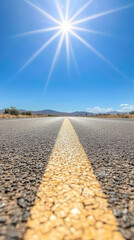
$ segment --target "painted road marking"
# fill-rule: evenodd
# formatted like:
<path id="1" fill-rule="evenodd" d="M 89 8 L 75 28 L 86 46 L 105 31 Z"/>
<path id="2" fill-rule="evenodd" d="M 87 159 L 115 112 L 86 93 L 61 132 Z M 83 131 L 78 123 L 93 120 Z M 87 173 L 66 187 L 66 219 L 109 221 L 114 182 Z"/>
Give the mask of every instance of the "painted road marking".
<path id="1" fill-rule="evenodd" d="M 124 239 L 120 233 L 119 233 L 116 220 L 111 210 L 109 209 L 106 197 L 102 191 L 98 181 L 97 181 L 90 163 L 86 154 L 78 138 L 76 133 L 69 120 L 70 119 L 65 118 L 57 139 L 41 184 L 36 197 L 35 203 L 31 211 L 31 216 L 28 220 L 27 225 L 27 230 L 24 239 L 27 240 L 90 240 L 122 240 Z"/>

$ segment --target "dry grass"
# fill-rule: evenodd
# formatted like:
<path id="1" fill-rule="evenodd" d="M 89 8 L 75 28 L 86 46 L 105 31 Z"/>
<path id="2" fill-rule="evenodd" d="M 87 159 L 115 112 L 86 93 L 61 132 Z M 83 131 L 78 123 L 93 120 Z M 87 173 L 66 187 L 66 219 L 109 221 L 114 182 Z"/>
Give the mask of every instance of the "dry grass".
<path id="1" fill-rule="evenodd" d="M 92 117 L 95 118 L 93 117 L 98 118 L 121 118 L 134 119 L 134 114 L 130 115 L 131 114 L 126 114 L 112 115 L 104 115 L 106 114 L 102 115 L 90 116 L 88 117 Z"/>
<path id="2" fill-rule="evenodd" d="M 34 118 L 41 117 L 39 118 L 43 117 L 47 117 L 47 115 L 18 115 L 18 116 L 7 114 L 0 114 L 0 119 L 4 119 L 15 118 Z"/>

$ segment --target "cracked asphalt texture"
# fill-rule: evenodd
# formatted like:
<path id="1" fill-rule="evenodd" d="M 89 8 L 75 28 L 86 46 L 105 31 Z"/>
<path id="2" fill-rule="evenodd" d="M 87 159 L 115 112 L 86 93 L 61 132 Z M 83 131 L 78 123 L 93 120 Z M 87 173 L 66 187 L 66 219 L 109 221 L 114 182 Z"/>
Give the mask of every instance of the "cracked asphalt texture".
<path id="1" fill-rule="evenodd" d="M 119 227 L 120 231 L 125 239 L 130 240 L 134 240 L 134 121 L 132 120 L 99 119 L 89 118 L 71 118 L 70 119 L 73 126 L 86 152 L 92 166 L 95 174 L 102 188 L 104 193 L 107 195 L 108 199 L 109 206 L 112 210 L 118 222 Z"/>
<path id="2" fill-rule="evenodd" d="M 33 206 L 36 194 L 41 182 L 43 176 L 52 150 L 56 139 L 64 118 L 58 118 L 53 118 L 34 119 L 8 120 L 0 120 L 0 240 L 11 240 L 23 239 L 23 236 L 26 229 L 26 223 L 32 206 Z"/>

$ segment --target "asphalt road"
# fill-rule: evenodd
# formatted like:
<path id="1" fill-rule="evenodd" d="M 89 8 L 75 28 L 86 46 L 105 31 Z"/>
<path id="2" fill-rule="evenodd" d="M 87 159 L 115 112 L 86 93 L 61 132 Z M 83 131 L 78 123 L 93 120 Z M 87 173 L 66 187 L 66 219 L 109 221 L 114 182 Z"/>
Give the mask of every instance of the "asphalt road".
<path id="1" fill-rule="evenodd" d="M 0 204 L 0 240 L 22 239 L 26 228 L 26 223 L 32 206 L 33 206 L 36 194 L 40 184 L 57 136 L 64 118 L 60 117 L 58 118 L 31 119 L 9 120 L 0 120 Z M 117 219 L 120 230 L 125 239 L 134 240 L 134 121 L 130 120 L 115 120 L 84 118 L 72 118 L 71 116 L 70 120 L 88 156 L 94 170 L 94 172 L 104 192 L 108 198 L 109 205 Z"/>
<path id="2" fill-rule="evenodd" d="M 70 118 L 72 124 L 88 156 L 93 168 L 95 174 L 102 187 L 103 191 L 108 197 L 109 206 L 112 210 L 117 219 L 119 226 L 121 232 L 125 239 L 134 239 L 134 120 L 118 120 L 83 118 Z"/>

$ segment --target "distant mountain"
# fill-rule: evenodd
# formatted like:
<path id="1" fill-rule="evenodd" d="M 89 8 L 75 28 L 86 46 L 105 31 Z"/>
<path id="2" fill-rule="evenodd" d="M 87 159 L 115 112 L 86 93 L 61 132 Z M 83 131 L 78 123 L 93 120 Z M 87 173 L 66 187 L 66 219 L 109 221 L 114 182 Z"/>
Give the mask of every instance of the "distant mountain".
<path id="1" fill-rule="evenodd" d="M 91 116 L 95 115 L 94 113 L 90 113 L 85 111 L 81 111 L 69 112 L 61 112 L 48 109 L 44 110 L 42 110 L 32 111 L 28 110 L 29 111 L 32 112 L 33 115 L 40 115 L 38 114 L 43 115 L 59 116 Z M 19 109 L 20 112 L 25 112 L 28 111 L 24 109 Z M 0 110 L 0 114 L 2 114 L 4 111 L 5 110 Z"/>
<path id="2" fill-rule="evenodd" d="M 103 115 L 101 114 L 117 115 L 119 113 L 121 114 L 128 114 L 124 112 L 124 113 L 123 112 L 113 111 L 105 113 L 95 113 L 97 114 L 93 113 L 84 111 L 66 112 L 61 112 L 48 109 L 45 110 L 29 111 L 32 112 L 33 115 L 40 115 L 38 114 L 43 115 L 58 116 L 94 116 L 98 114 L 99 114 Z M 18 111 L 22 112 L 26 112 L 28 110 L 21 109 Z M 0 110 L 0 114 L 2 114 L 4 111 L 5 110 Z"/>
<path id="3" fill-rule="evenodd" d="M 87 112 L 79 111 L 69 113 L 67 112 L 62 112 L 51 110 L 42 110 L 40 111 L 31 111 L 33 115 L 39 114 L 48 115 L 56 116 L 56 115 L 60 116 L 58 115 L 63 116 L 91 116 L 95 114 Z"/>
<path id="4" fill-rule="evenodd" d="M 106 114 L 112 115 L 123 114 L 128 114 L 128 112 L 124 112 L 114 111 L 110 111 L 112 112 L 103 113 Z"/>
<path id="5" fill-rule="evenodd" d="M 51 115 L 55 116 L 58 115 L 63 115 L 64 116 L 68 113 L 55 111 L 53 110 L 47 109 L 47 110 L 33 111 L 31 111 L 33 115 L 41 114 L 44 115 Z"/>
<path id="6" fill-rule="evenodd" d="M 109 112 L 102 113 L 100 114 L 111 115 L 116 115 L 120 112 L 114 111 Z"/>
<path id="7" fill-rule="evenodd" d="M 75 111 L 77 112 L 72 112 L 71 115 L 76 116 L 94 116 L 96 114 L 84 111 Z"/>

